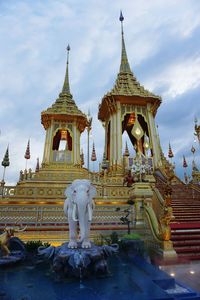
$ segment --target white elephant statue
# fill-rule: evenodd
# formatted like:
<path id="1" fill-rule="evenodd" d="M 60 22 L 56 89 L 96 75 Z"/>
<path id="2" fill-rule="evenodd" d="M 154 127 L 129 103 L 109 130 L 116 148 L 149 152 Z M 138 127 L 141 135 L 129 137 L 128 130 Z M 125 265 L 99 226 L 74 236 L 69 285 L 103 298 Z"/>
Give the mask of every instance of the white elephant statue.
<path id="1" fill-rule="evenodd" d="M 70 240 L 67 248 L 77 248 L 77 224 L 79 221 L 81 248 L 91 248 L 91 243 L 89 239 L 90 230 L 90 226 L 92 219 L 92 215 L 94 208 L 94 203 L 93 199 L 96 195 L 96 189 L 93 184 L 91 184 L 90 180 L 84 180 L 86 179 L 80 180 L 73 180 L 72 184 L 67 187 L 65 191 L 65 195 L 67 198 L 64 204 L 64 214 L 68 217 L 69 229 L 69 236 Z"/>

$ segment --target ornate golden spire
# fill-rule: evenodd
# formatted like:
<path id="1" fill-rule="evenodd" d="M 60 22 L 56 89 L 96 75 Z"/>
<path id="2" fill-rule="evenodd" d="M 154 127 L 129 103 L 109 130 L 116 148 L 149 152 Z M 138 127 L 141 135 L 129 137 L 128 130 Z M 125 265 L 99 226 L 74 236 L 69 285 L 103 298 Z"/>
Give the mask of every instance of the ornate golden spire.
<path id="1" fill-rule="evenodd" d="M 72 96 L 70 92 L 69 79 L 69 74 L 68 70 L 69 66 L 68 68 L 69 62 L 69 56 L 70 46 L 69 43 L 66 49 L 67 49 L 67 58 L 66 71 L 65 78 L 63 86 L 62 91 L 60 94 L 60 96 L 62 95 L 66 95 L 70 97 L 71 99 L 72 97 Z"/>
<path id="2" fill-rule="evenodd" d="M 131 71 L 127 56 L 125 44 L 124 38 L 123 23 L 124 18 L 122 12 L 121 10 L 119 19 L 121 23 L 121 28 L 122 42 L 121 59 L 120 69 L 120 73 L 128 73 L 132 74 L 132 71 Z"/>
<path id="3" fill-rule="evenodd" d="M 171 144 L 169 143 L 168 157 L 171 158 L 175 157 L 174 156 L 173 152 L 172 151 Z"/>
<path id="4" fill-rule="evenodd" d="M 69 72 L 68 68 L 69 64 L 69 55 L 70 47 L 68 44 L 67 49 L 67 60 L 65 77 L 63 86 L 62 91 L 59 95 L 59 96 L 53 104 L 46 110 L 41 113 L 41 121 L 45 129 L 47 129 L 50 125 L 52 119 L 57 118 L 55 119 L 69 120 L 73 121 L 75 119 L 79 119 L 79 123 L 81 123 L 80 128 L 81 133 L 87 125 L 87 120 L 86 116 L 77 106 L 70 91 L 69 78 Z"/>
<path id="5" fill-rule="evenodd" d="M 126 142 L 125 147 L 124 156 L 128 156 L 127 157 L 130 155 L 129 152 L 127 141 Z"/>
<path id="6" fill-rule="evenodd" d="M 155 95 L 147 90 L 139 83 L 131 70 L 128 60 L 126 51 L 124 38 L 123 23 L 124 18 L 121 11 L 120 11 L 120 15 L 119 19 L 121 23 L 122 46 L 121 55 L 121 60 L 119 72 L 116 80 L 114 86 L 111 91 L 107 93 L 104 97 L 117 95 L 118 96 L 137 96 L 145 98 L 151 97 L 152 98 L 159 99 L 160 102 L 160 97 L 156 95 Z"/>

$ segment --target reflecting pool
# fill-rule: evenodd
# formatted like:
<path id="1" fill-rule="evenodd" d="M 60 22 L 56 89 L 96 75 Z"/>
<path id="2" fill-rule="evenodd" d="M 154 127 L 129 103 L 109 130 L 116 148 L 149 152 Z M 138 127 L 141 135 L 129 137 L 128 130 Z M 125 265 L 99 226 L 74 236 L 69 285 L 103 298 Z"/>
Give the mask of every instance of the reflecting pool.
<path id="1" fill-rule="evenodd" d="M 103 278 L 73 279 L 66 279 L 58 280 L 52 271 L 50 265 L 44 262 L 35 265 L 21 265 L 0 270 L 0 300 L 6 300 L 73 300 L 129 300 L 166 299 L 192 299 L 200 299 L 199 295 L 187 287 L 185 287 L 180 284 L 176 283 L 174 279 L 149 263 L 140 257 L 128 258 L 124 255 L 117 255 L 109 259 L 109 264 L 110 274 Z"/>

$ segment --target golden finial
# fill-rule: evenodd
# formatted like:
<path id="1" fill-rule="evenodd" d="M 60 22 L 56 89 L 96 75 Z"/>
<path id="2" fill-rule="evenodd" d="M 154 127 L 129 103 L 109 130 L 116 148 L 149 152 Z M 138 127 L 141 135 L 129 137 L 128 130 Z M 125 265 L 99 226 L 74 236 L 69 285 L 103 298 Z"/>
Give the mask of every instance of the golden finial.
<path id="1" fill-rule="evenodd" d="M 69 77 L 68 67 L 69 63 L 69 56 L 70 46 L 69 43 L 66 49 L 67 51 L 67 62 L 66 71 L 65 78 L 62 91 L 61 95 L 62 94 L 68 94 L 68 96 L 72 97 L 71 93 L 70 92 Z"/>
<path id="2" fill-rule="evenodd" d="M 120 73 L 130 73 L 132 74 L 128 60 L 126 51 L 124 37 L 123 24 L 124 18 L 122 12 L 123 11 L 120 11 L 120 15 L 119 19 L 121 23 L 121 29 L 122 41 L 122 45 L 121 60 L 120 69 Z"/>

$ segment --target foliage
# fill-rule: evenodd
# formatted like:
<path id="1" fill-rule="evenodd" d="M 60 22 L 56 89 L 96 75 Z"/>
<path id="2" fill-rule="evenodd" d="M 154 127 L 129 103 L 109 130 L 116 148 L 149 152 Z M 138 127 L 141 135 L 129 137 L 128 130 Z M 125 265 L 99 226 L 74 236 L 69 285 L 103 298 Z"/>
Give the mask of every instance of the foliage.
<path id="1" fill-rule="evenodd" d="M 112 232 L 110 236 L 106 236 L 102 235 L 97 236 L 94 240 L 95 245 L 101 246 L 104 245 L 110 245 L 114 244 L 119 243 L 119 238 L 117 232 Z"/>
<path id="2" fill-rule="evenodd" d="M 25 245 L 27 252 L 33 252 L 37 251 L 38 247 L 42 246 L 46 247 L 46 248 L 50 246 L 51 245 L 47 242 L 45 242 L 45 243 L 39 240 L 37 241 L 28 241 Z"/>
<path id="3" fill-rule="evenodd" d="M 111 242 L 111 244 L 114 244 L 119 243 L 119 238 L 117 232 L 112 232 L 110 236 Z"/>
<path id="4" fill-rule="evenodd" d="M 130 234 L 126 234 L 122 236 L 122 239 L 129 240 L 140 240 L 141 238 L 141 236 L 137 233 L 132 233 Z"/>
<path id="5" fill-rule="evenodd" d="M 101 246 L 105 244 L 104 241 L 104 237 L 101 235 L 99 235 L 95 237 L 94 240 L 94 244 L 98 246 Z"/>

